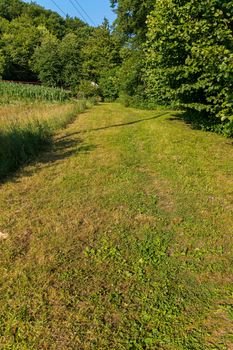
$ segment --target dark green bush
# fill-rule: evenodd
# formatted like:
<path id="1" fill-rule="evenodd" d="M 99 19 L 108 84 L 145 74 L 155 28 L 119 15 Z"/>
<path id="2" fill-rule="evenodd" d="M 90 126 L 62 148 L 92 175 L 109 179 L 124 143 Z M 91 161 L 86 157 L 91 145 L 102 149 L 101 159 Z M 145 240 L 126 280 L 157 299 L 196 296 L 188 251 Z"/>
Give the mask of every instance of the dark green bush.
<path id="1" fill-rule="evenodd" d="M 98 97 L 100 92 L 99 90 L 99 86 L 95 83 L 91 81 L 87 80 L 82 80 L 79 85 L 78 88 L 78 97 L 81 98 L 91 98 Z"/>
<path id="2" fill-rule="evenodd" d="M 231 138 L 233 137 L 233 121 L 229 120 L 227 120 L 221 121 L 219 118 L 215 117 L 211 117 L 205 112 L 201 112 L 195 111 L 190 109 L 182 114 L 181 117 L 184 121 L 190 124 L 192 128 L 201 130 L 205 131 L 214 132 L 222 135 L 226 137 Z"/>
<path id="3" fill-rule="evenodd" d="M 99 81 L 99 85 L 100 93 L 104 100 L 109 102 L 114 101 L 118 98 L 119 94 L 119 80 L 116 69 L 115 69 L 108 71 L 104 74 L 102 76 Z"/>

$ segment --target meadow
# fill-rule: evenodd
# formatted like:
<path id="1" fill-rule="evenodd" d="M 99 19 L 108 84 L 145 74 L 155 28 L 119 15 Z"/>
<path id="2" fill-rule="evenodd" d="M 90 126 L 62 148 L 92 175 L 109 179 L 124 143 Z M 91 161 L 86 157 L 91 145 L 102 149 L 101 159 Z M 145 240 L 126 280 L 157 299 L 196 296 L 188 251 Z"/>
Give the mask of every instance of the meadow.
<path id="1" fill-rule="evenodd" d="M 0 239 L 0 329 L 1 349 L 28 350 L 40 349 L 121 350 L 228 350 L 233 348 L 232 255 L 233 210 L 232 199 L 233 150 L 231 142 L 221 136 L 192 129 L 180 119 L 180 113 L 169 110 L 146 111 L 123 107 L 117 104 L 101 104 L 84 112 L 64 129 L 55 133 L 53 147 L 39 155 L 36 162 L 27 166 L 17 174 L 16 181 L 8 181 L 0 186 L 0 230 L 6 239 Z"/>
<path id="2" fill-rule="evenodd" d="M 68 92 L 60 89 L 55 89 L 38 86 L 8 83 L 0 82 L 1 97 L 0 110 L 0 180 L 13 171 L 17 170 L 21 166 L 34 158 L 51 143 L 51 139 L 53 134 L 56 130 L 65 126 L 79 113 L 85 110 L 92 103 L 89 101 L 81 100 L 67 99 Z"/>

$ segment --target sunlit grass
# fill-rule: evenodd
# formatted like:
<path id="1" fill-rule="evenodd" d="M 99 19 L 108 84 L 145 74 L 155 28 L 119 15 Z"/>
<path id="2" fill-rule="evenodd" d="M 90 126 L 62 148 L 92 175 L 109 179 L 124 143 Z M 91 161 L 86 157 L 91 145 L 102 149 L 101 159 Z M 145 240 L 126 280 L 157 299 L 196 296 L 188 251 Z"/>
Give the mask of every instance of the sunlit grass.
<path id="1" fill-rule="evenodd" d="M 191 129 L 179 119 L 179 113 L 171 111 L 142 111 L 124 108 L 116 104 L 103 104 L 82 114 L 67 128 L 56 134 L 53 149 L 41 155 L 37 164 L 26 167 L 15 182 L 9 181 L 0 187 L 0 231 L 7 237 L 0 242 L 0 337 L 3 350 L 11 349 L 18 350 L 38 349 L 123 350 L 227 350 L 232 348 L 232 234 L 233 230 L 232 209 L 232 185 L 233 163 L 232 144 L 220 136 Z"/>
<path id="2" fill-rule="evenodd" d="M 2 178 L 39 154 L 39 152 L 49 144 L 54 131 L 65 126 L 75 118 L 77 114 L 83 111 L 89 106 L 91 106 L 91 102 L 83 100 L 73 102 L 50 104 L 41 103 L 37 104 L 27 103 L 12 104 L 0 106 L 0 178 Z"/>

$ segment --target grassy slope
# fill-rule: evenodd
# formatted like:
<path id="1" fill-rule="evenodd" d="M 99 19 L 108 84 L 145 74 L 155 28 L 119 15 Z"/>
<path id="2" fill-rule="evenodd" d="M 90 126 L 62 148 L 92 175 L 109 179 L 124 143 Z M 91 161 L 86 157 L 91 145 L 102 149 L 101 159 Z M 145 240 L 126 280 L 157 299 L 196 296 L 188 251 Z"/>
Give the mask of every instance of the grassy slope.
<path id="1" fill-rule="evenodd" d="M 7 239 L 1 241 L 0 270 L 1 293 L 0 308 L 0 336 L 3 349 L 83 349 L 167 349 L 233 349 L 232 327 L 233 323 L 232 290 L 231 280 L 232 272 L 232 191 L 233 155 L 231 143 L 216 135 L 190 130 L 188 126 L 174 118 L 174 113 L 163 111 L 140 111 L 124 108 L 118 105 L 106 104 L 90 110 L 79 116 L 76 122 L 57 135 L 53 151 L 42 155 L 38 164 L 27 167 L 18 177 L 0 187 L 0 231 L 10 234 Z"/>

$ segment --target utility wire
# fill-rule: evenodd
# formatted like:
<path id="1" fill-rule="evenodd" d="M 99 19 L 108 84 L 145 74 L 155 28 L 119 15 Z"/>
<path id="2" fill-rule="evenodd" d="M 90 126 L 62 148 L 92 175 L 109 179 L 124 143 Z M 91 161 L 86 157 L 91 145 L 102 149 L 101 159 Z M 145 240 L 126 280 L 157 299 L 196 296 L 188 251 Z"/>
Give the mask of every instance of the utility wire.
<path id="1" fill-rule="evenodd" d="M 62 14 L 63 12 L 63 14 L 66 18 L 67 14 L 65 14 L 65 13 L 61 8 L 55 1 L 56 0 L 51 0 L 52 2 L 57 8 Z"/>
<path id="2" fill-rule="evenodd" d="M 86 23 L 88 22 L 86 20 L 80 11 L 72 0 L 69 0 L 69 1 L 72 5 L 74 8 L 78 13 L 84 21 Z"/>
<path id="3" fill-rule="evenodd" d="M 95 23 L 85 10 L 80 4 L 78 0 L 74 0 L 75 2 L 83 12 L 86 16 L 91 22 L 95 27 L 97 25 Z"/>
<path id="4" fill-rule="evenodd" d="M 72 5 L 74 8 L 78 13 L 83 20 L 83 21 L 87 23 L 86 19 L 85 18 L 79 9 L 80 8 L 93 25 L 96 26 L 95 22 L 92 19 L 85 10 L 80 4 L 78 1 L 79 0 L 69 0 L 69 1 Z M 62 9 L 56 2 L 55 0 L 51 0 L 51 1 L 64 16 L 66 17 L 67 15 Z M 77 3 L 77 7 L 76 5 Z"/>

